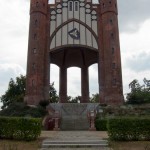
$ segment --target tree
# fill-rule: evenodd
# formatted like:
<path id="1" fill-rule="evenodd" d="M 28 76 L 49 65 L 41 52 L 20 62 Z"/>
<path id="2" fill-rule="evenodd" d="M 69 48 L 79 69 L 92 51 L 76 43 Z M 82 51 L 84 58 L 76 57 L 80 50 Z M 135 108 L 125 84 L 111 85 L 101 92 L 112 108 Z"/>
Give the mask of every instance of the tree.
<path id="1" fill-rule="evenodd" d="M 1 96 L 0 99 L 3 104 L 4 105 L 0 108 L 4 109 L 7 108 L 10 104 L 18 102 L 23 102 L 24 100 L 25 92 L 26 88 L 25 90 L 26 84 L 25 86 L 26 80 L 26 76 L 20 75 L 20 76 L 15 78 L 17 79 L 15 80 L 11 78 L 8 85 L 8 88 L 4 95 Z M 54 87 L 54 83 L 52 83 L 51 85 L 50 83 L 50 88 L 49 92 L 50 98 L 49 102 L 54 103 L 58 102 L 59 96 L 58 98 L 57 92 Z"/>
<path id="2" fill-rule="evenodd" d="M 58 97 L 57 92 L 55 88 L 54 87 L 54 82 L 50 84 L 50 88 L 49 93 L 50 97 L 49 102 L 52 103 L 58 103 L 59 99 L 59 95 Z"/>
<path id="3" fill-rule="evenodd" d="M 144 84 L 142 85 L 139 84 L 138 80 L 136 80 L 136 79 L 132 81 L 129 85 L 129 87 L 131 90 L 131 92 L 127 94 L 127 104 L 139 104 L 150 103 L 150 80 L 147 80 L 145 77 L 143 80 Z"/>
<path id="4" fill-rule="evenodd" d="M 81 96 L 78 96 L 74 97 L 68 96 L 67 99 L 68 102 L 71 103 L 77 103 L 81 101 Z"/>
<path id="5" fill-rule="evenodd" d="M 90 97 L 90 102 L 93 103 L 99 103 L 99 94 L 97 92 L 96 94 L 92 94 L 92 97 Z"/>
<path id="6" fill-rule="evenodd" d="M 23 101 L 25 94 L 25 85 L 26 77 L 22 75 L 18 76 L 20 77 L 16 77 L 16 81 L 15 81 L 11 78 L 8 85 L 8 89 L 5 93 L 5 94 L 0 97 L 1 101 L 3 104 L 2 109 L 6 108 L 7 107 L 11 104 L 17 102 L 23 102 Z"/>
<path id="7" fill-rule="evenodd" d="M 81 101 L 81 96 L 78 96 L 74 97 L 68 96 L 67 99 L 68 102 L 71 103 L 77 103 Z M 91 103 L 99 103 L 99 95 L 97 92 L 96 94 L 92 94 L 92 98 L 91 96 L 89 100 Z"/>
<path id="8" fill-rule="evenodd" d="M 140 84 L 139 84 L 137 79 L 134 79 L 129 85 L 129 89 L 130 87 L 132 92 L 136 91 L 141 90 L 141 88 Z"/>

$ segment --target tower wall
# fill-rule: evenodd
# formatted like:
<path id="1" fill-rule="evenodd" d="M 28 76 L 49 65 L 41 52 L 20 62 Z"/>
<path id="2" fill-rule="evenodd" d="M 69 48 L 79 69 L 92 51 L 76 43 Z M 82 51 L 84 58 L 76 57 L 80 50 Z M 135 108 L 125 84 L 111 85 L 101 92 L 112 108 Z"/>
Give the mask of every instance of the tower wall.
<path id="1" fill-rule="evenodd" d="M 47 44 L 47 35 L 46 37 L 47 29 L 47 10 L 48 4 L 47 0 L 31 0 L 30 11 L 30 21 L 29 40 L 28 51 L 27 70 L 26 90 L 25 102 L 26 101 L 29 105 L 32 104 L 36 105 L 40 102 L 39 101 L 43 100 L 47 98 L 45 93 L 48 93 L 48 88 L 45 81 L 48 77 L 48 74 L 46 74 L 46 64 L 47 58 L 46 60 Z"/>
<path id="2" fill-rule="evenodd" d="M 119 35 L 118 24 L 118 18 L 117 13 L 118 15 L 117 5 L 117 1 L 115 0 L 101 0 L 101 12 L 100 20 L 101 24 L 100 33 L 99 31 L 101 38 L 101 51 L 99 56 L 100 72 L 100 86 L 101 84 L 100 91 L 100 103 L 113 104 L 122 104 L 123 102 L 122 80 L 121 64 L 120 49 Z"/>

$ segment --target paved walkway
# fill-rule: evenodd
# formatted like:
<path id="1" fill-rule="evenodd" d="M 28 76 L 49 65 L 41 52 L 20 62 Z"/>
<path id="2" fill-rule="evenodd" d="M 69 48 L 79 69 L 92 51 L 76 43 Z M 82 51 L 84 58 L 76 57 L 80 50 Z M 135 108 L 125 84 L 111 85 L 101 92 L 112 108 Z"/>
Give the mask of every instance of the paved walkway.
<path id="1" fill-rule="evenodd" d="M 39 149 L 42 150 L 114 150 L 110 148 L 100 148 L 92 147 L 90 148 L 57 148 L 43 149 Z"/>
<path id="2" fill-rule="evenodd" d="M 100 140 L 107 139 L 108 137 L 107 132 L 91 131 L 42 131 L 41 137 L 45 139 L 47 139 L 51 141 L 81 141 L 96 140 Z M 92 147 L 88 148 L 50 148 L 50 150 L 110 150 L 110 148 L 105 148 Z"/>
<path id="3" fill-rule="evenodd" d="M 108 137 L 107 132 L 95 131 L 42 131 L 41 137 L 43 138 L 47 138 L 51 140 L 58 140 L 60 141 L 71 140 L 71 141 L 79 139 L 82 140 L 94 140 L 99 139 L 97 140 L 103 139 L 107 139 Z"/>

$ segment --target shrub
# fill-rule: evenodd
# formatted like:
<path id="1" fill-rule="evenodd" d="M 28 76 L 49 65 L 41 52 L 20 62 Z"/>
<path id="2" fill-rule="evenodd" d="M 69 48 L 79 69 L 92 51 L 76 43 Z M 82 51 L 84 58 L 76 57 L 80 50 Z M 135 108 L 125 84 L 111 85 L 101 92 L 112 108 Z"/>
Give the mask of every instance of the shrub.
<path id="1" fill-rule="evenodd" d="M 109 137 L 111 140 L 122 141 L 129 141 L 146 140 L 150 140 L 150 118 L 113 118 L 108 120 L 108 133 Z"/>
<path id="2" fill-rule="evenodd" d="M 11 104 L 6 108 L 0 111 L 0 116 L 4 116 L 15 117 L 24 117 L 29 116 L 35 118 L 40 118 L 46 115 L 47 112 L 46 111 L 43 107 L 39 106 L 35 107 L 31 107 L 26 105 L 23 103 L 13 103 Z"/>
<path id="3" fill-rule="evenodd" d="M 46 109 L 46 107 L 49 103 L 49 101 L 47 100 L 43 100 L 39 102 L 39 105 L 45 109 Z"/>
<path id="4" fill-rule="evenodd" d="M 107 131 L 107 119 L 101 119 L 99 118 L 95 120 L 95 126 L 97 131 Z"/>
<path id="5" fill-rule="evenodd" d="M 16 118 L 12 117 L 11 118 L 5 117 L 0 117 L 0 138 L 5 139 L 11 139 L 24 140 L 28 141 L 35 140 L 39 135 L 40 137 L 41 129 L 41 119 L 29 118 L 18 118 L 20 117 Z"/>

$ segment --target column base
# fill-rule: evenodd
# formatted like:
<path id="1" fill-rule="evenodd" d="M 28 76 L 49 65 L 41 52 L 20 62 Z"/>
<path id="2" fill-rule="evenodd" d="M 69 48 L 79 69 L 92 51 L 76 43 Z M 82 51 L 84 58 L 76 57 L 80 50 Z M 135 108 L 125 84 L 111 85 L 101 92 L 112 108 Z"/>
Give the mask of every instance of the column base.
<path id="1" fill-rule="evenodd" d="M 100 104 L 107 105 L 123 105 L 124 103 L 124 99 L 123 95 L 112 95 L 108 96 L 100 97 Z"/>
<path id="2" fill-rule="evenodd" d="M 60 128 L 54 128 L 53 131 L 60 131 Z"/>
<path id="3" fill-rule="evenodd" d="M 96 131 L 96 128 L 89 128 L 89 131 Z"/>
<path id="4" fill-rule="evenodd" d="M 44 100 L 44 97 L 40 95 L 37 95 L 33 96 L 25 96 L 24 98 L 24 102 L 28 105 L 33 105 L 31 106 L 36 105 L 34 106 L 38 105 L 41 100 Z"/>

